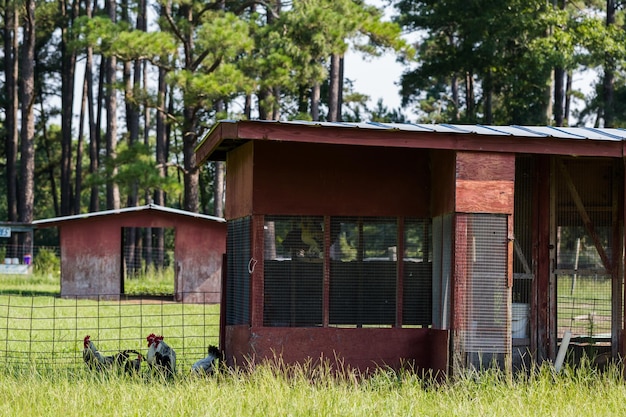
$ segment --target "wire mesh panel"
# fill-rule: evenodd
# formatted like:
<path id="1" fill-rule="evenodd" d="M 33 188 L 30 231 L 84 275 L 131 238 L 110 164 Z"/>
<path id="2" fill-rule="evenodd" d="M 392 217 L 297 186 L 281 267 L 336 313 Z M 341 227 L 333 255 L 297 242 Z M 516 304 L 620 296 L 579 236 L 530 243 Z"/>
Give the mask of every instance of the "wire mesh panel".
<path id="1" fill-rule="evenodd" d="M 331 219 L 331 236 L 337 249 L 332 251 L 330 269 L 330 303 L 329 310 L 330 324 L 337 326 L 359 327 L 366 325 L 394 325 L 396 315 L 397 251 L 398 234 L 396 218 L 370 218 L 336 217 Z"/>
<path id="2" fill-rule="evenodd" d="M 395 325 L 416 326 L 430 326 L 432 322 L 432 236 L 430 219 L 371 217 L 274 216 L 265 216 L 264 231 L 264 326 L 279 326 L 391 327 Z M 399 260 L 397 247 L 402 238 L 403 255 Z M 402 295 L 402 315 L 398 310 L 398 296 Z M 404 228 L 400 230 L 398 224 L 403 224 Z M 325 311 L 324 299 L 328 300 Z"/>
<path id="3" fill-rule="evenodd" d="M 562 337 L 566 329 L 570 331 L 574 340 L 580 336 L 595 343 L 608 342 L 611 336 L 612 308 L 612 288 L 611 271 L 613 263 L 612 244 L 614 231 L 616 226 L 616 169 L 615 161 L 584 158 L 568 159 L 556 159 L 555 187 L 557 306 L 557 337 Z"/>
<path id="4" fill-rule="evenodd" d="M 251 232 L 250 225 L 252 220 L 248 217 L 229 221 L 227 227 L 227 268 L 226 291 L 225 322 L 227 325 L 250 324 L 250 271 L 249 273 L 251 258 Z"/>
<path id="5" fill-rule="evenodd" d="M 404 220 L 404 233 L 403 284 L 403 325 L 415 325 L 430 326 L 432 322 L 432 245 L 431 219 L 411 219 Z"/>
<path id="6" fill-rule="evenodd" d="M 145 355 L 147 351 L 146 337 L 151 333 L 164 336 L 164 341 L 174 349 L 177 355 L 177 368 L 182 372 L 189 371 L 191 364 L 206 356 L 208 345 L 219 345 L 219 304 L 192 304 L 152 299 L 121 299 L 117 301 L 108 301 L 110 295 L 101 295 L 100 299 L 88 299 L 73 297 L 62 298 L 42 296 L 0 295 L 0 366 L 44 368 L 50 367 L 85 368 L 82 357 L 84 336 L 90 335 L 91 340 L 103 355 L 108 356 L 130 349 Z M 205 298 L 211 295 L 190 293 L 185 296 Z"/>
<path id="7" fill-rule="evenodd" d="M 125 276 L 131 278 L 153 270 L 162 270 L 166 269 L 172 265 L 174 260 L 174 250 L 175 228 L 169 228 L 123 227 L 122 230 L 122 247 L 125 270 Z"/>
<path id="8" fill-rule="evenodd" d="M 264 225 L 265 233 L 264 268 L 264 326 L 318 326 L 322 324 L 323 260 L 324 250 L 324 239 L 323 218 L 315 216 L 266 216 Z"/>
<path id="9" fill-rule="evenodd" d="M 460 319 L 458 332 L 460 352 L 466 359 L 468 365 L 479 367 L 496 363 L 500 366 L 504 365 L 504 359 L 511 351 L 509 316 L 509 289 L 507 285 L 507 215 L 479 214 L 461 215 L 457 220 L 457 239 L 462 233 L 464 237 L 457 244 L 457 263 L 460 267 L 458 271 L 460 283 L 455 293 L 455 307 L 460 310 L 456 314 Z"/>
<path id="10" fill-rule="evenodd" d="M 512 293 L 513 303 L 517 303 L 529 305 L 531 298 L 531 289 L 533 276 L 532 265 L 532 207 L 533 197 L 532 174 L 534 168 L 533 159 L 530 157 L 516 157 L 515 197 L 514 206 L 514 233 L 515 237 L 514 244 L 513 269 L 513 289 Z M 523 329 L 525 334 L 527 329 Z"/>

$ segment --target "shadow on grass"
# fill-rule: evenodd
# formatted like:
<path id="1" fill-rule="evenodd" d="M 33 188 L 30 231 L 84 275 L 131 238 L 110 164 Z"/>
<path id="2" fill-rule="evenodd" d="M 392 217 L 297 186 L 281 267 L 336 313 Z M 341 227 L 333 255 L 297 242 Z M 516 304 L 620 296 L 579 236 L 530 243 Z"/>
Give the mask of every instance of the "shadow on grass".
<path id="1" fill-rule="evenodd" d="M 30 296 L 42 296 L 59 297 L 61 292 L 57 291 L 35 290 L 13 289 L 0 289 L 0 295 L 7 295 Z"/>

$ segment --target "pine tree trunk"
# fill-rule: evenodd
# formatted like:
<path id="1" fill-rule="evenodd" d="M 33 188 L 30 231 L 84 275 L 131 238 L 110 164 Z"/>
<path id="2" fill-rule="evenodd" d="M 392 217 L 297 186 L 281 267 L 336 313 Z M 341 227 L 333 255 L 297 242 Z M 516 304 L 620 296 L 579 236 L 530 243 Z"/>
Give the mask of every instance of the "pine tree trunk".
<path id="1" fill-rule="evenodd" d="M 319 121 L 319 107 L 321 94 L 320 89 L 320 83 L 315 83 L 311 90 L 311 116 L 313 121 Z"/>
<path id="2" fill-rule="evenodd" d="M 602 90 L 604 109 L 604 127 L 607 128 L 613 127 L 614 123 L 614 70 L 615 64 L 614 59 L 607 55 L 604 66 L 603 88 Z M 615 24 L 615 17 L 616 5 L 615 0 L 607 0 L 606 21 L 606 26 L 609 27 Z"/>
<path id="3" fill-rule="evenodd" d="M 332 122 L 339 121 L 339 103 L 340 67 L 340 56 L 332 53 L 330 61 L 330 72 L 328 105 L 329 109 L 327 117 L 327 120 Z"/>
<path id="4" fill-rule="evenodd" d="M 69 23 L 61 27 L 61 121 L 61 181 L 60 185 L 61 193 L 61 215 L 68 215 L 72 213 L 72 208 L 74 205 L 72 201 L 72 182 L 71 178 L 72 170 L 72 128 L 74 93 L 74 80 L 76 57 L 76 53 L 73 49 L 68 47 L 70 30 L 74 18 L 73 13 L 73 9 L 68 13 L 66 2 L 60 2 L 61 12 L 65 21 Z"/>
<path id="5" fill-rule="evenodd" d="M 35 159 L 35 117 L 34 113 L 35 91 L 35 46 L 36 42 L 35 25 L 35 0 L 27 0 L 24 10 L 23 42 L 21 50 L 21 72 L 20 81 L 21 92 L 20 96 L 21 102 L 21 123 L 20 194 L 18 200 L 18 221 L 25 223 L 33 222 L 34 206 L 34 181 Z M 25 233 L 20 243 L 25 250 L 30 250 L 32 246 L 32 237 L 29 233 Z M 22 253 L 18 254 L 21 258 Z"/>
<path id="6" fill-rule="evenodd" d="M 19 142 L 18 119 L 19 105 L 17 85 L 18 75 L 18 51 L 19 15 L 17 6 L 14 0 L 5 0 L 5 24 L 3 29 L 4 51 L 4 62 L 5 80 L 4 87 L 7 99 L 5 119 L 4 123 L 6 132 L 5 151 L 6 160 L 7 202 L 7 213 L 8 221 L 14 222 L 18 221 L 17 196 L 18 181 L 17 166 L 18 146 Z M 11 244 L 17 243 L 13 238 Z"/>

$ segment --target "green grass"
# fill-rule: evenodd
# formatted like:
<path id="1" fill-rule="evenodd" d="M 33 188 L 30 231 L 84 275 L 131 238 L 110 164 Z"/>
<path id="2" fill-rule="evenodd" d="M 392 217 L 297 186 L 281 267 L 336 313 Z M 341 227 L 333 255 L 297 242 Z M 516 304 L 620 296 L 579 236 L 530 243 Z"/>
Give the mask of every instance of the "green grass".
<path id="1" fill-rule="evenodd" d="M 128 295 L 155 295 L 174 294 L 174 272 L 172 268 L 168 268 L 168 269 L 142 274 L 132 278 L 128 277 L 124 280 L 124 293 Z"/>
<path id="2" fill-rule="evenodd" d="M 8 275 L 0 274 L 0 294 L 29 295 L 47 295 L 52 296 L 60 294 L 60 278 L 54 275 L 42 274 L 16 275 Z"/>
<path id="3" fill-rule="evenodd" d="M 0 416 L 75 416 L 89 414 L 104 416 L 375 416 L 565 416 L 579 415 L 620 416 L 626 414 L 626 388 L 621 365 L 611 365 L 602 374 L 585 362 L 574 369 L 567 365 L 559 375 L 547 364 L 532 371 L 511 376 L 495 369 L 480 373 L 471 371 L 439 384 L 408 371 L 398 373 L 383 369 L 366 378 L 347 371 L 343 374 L 332 373 L 328 362 L 316 367 L 311 365 L 285 366 L 279 361 L 236 370 L 226 369 L 213 377 L 201 378 L 190 375 L 189 366 L 194 358 L 203 356 L 203 350 L 207 343 L 216 343 L 220 306 L 191 305 L 159 302 L 98 302 L 91 300 L 62 299 L 52 295 L 30 296 L 47 292 L 47 280 L 34 277 L 28 284 L 22 280 L 4 281 L 0 285 L 0 352 L 35 351 L 17 360 L 0 355 Z M 137 376 L 121 375 L 115 372 L 91 373 L 82 362 L 81 352 L 83 335 L 89 333 L 102 350 L 115 351 L 121 347 L 145 350 L 145 332 L 162 332 L 180 354 L 178 372 L 174 379 L 169 381 L 149 377 L 145 372 Z M 53 339 L 59 361 L 49 361 L 46 351 L 51 348 L 47 339 Z"/>
<path id="4" fill-rule="evenodd" d="M 471 373 L 439 385 L 424 380 L 412 373 L 395 373 L 383 370 L 368 378 L 362 379 L 350 374 L 341 377 L 333 376 L 328 367 L 312 368 L 304 366 L 286 368 L 269 364 L 259 366 L 251 372 L 225 372 L 210 378 L 196 378 L 186 374 L 168 382 L 116 375 L 94 375 L 82 370 L 72 373 L 34 370 L 17 372 L 6 370 L 0 371 L 0 416 L 72 416 L 86 413 L 108 416 L 376 416 L 569 416 L 575 415 L 620 416 L 626 412 L 626 386 L 617 369 L 600 375 L 590 368 L 566 369 L 558 376 L 547 366 L 528 376 L 519 376 L 511 380 L 500 372 Z"/>

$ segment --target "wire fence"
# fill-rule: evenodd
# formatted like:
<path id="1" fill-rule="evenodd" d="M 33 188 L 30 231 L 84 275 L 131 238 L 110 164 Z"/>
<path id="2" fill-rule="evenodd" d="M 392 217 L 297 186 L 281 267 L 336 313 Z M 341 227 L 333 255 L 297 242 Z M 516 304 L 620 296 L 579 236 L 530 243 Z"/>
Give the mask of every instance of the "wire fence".
<path id="1" fill-rule="evenodd" d="M 148 349 L 146 338 L 151 333 L 164 336 L 164 341 L 175 350 L 177 359 L 177 370 L 189 369 L 194 362 L 206 356 L 208 345 L 219 345 L 219 305 L 179 303 L 167 299 L 126 297 L 112 302 L 110 295 L 102 294 L 95 299 L 72 297 L 0 295 L 0 365 L 15 367 L 32 366 L 45 368 L 56 367 L 75 368 L 84 366 L 82 353 L 84 336 L 90 335 L 92 341 L 103 355 L 112 355 L 123 350 L 131 349 L 146 354 Z M 194 293 L 187 296 L 203 299 L 213 294 Z"/>

